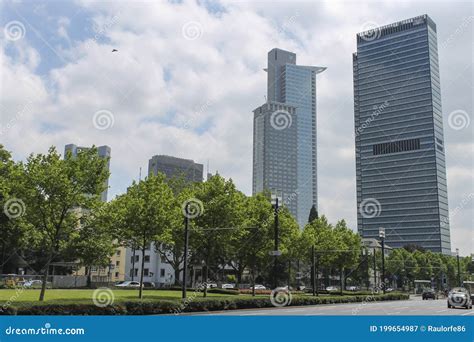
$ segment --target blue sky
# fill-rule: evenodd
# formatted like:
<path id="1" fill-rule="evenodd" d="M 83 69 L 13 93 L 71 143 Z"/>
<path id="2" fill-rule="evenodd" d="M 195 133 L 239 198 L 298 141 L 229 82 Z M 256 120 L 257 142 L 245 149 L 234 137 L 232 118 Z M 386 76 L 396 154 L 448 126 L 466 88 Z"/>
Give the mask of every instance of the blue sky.
<path id="1" fill-rule="evenodd" d="M 265 62 L 267 53 L 273 46 L 296 52 L 298 64 L 326 66 L 327 70 L 318 77 L 318 144 L 319 210 L 333 221 L 344 217 L 355 230 L 356 211 L 352 77 L 352 53 L 356 49 L 355 34 L 375 25 L 379 26 L 426 13 L 437 23 L 448 181 L 448 190 L 451 219 L 452 245 L 460 247 L 465 254 L 472 252 L 473 182 L 473 151 L 472 94 L 472 35 L 473 17 L 471 2 L 435 1 L 364 1 L 246 2 L 192 1 L 2 1 L 0 13 L 1 36 L 0 69 L 0 141 L 19 161 L 32 152 L 45 152 L 53 144 L 62 152 L 65 144 L 92 145 L 108 145 L 112 147 L 110 198 L 123 192 L 133 179 L 137 179 L 140 167 L 146 172 L 148 159 L 155 154 L 168 154 L 210 164 L 210 171 L 233 179 L 241 190 L 250 195 L 252 168 L 252 110 L 262 104 L 266 90 Z M 20 39 L 7 39 L 12 24 L 19 23 Z M 104 114 L 105 130 L 93 121 L 96 113 Z M 456 126 L 450 118 L 464 119 L 466 123 Z"/>

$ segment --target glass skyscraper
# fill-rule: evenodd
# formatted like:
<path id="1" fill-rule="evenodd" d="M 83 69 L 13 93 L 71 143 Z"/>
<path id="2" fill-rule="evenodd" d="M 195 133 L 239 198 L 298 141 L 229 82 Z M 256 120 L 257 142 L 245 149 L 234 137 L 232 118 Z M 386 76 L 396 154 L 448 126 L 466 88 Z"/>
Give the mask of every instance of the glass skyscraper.
<path id="1" fill-rule="evenodd" d="M 284 205 L 288 207 L 297 220 L 301 227 L 307 223 L 310 210 L 313 205 L 317 208 L 318 204 L 317 189 L 317 143 L 316 127 L 317 123 L 316 108 L 316 75 L 326 69 L 322 67 L 296 65 L 296 54 L 283 50 L 274 48 L 268 54 L 267 65 L 267 103 L 254 110 L 253 193 L 261 192 L 265 189 L 282 193 Z"/>
<path id="2" fill-rule="evenodd" d="M 427 15 L 423 15 L 357 34 L 357 51 L 353 56 L 356 169 L 358 215 L 357 220 L 359 233 L 365 238 L 378 238 L 379 228 L 384 227 L 388 246 L 398 248 L 410 244 L 415 244 L 435 252 L 451 253 L 444 144 L 437 43 L 436 25 Z"/>
<path id="3" fill-rule="evenodd" d="M 67 144 L 65 147 L 64 158 L 65 158 L 67 153 L 71 153 L 72 156 L 75 157 L 82 151 L 90 149 L 90 147 L 84 147 L 78 146 L 74 144 Z M 111 149 L 109 146 L 105 145 L 97 147 L 97 152 L 100 157 L 108 159 L 107 164 L 107 170 L 110 170 L 110 165 Z M 107 202 L 108 188 L 108 181 L 109 183 L 108 177 L 106 181 L 105 180 L 105 185 L 106 189 L 101 193 L 101 201 L 106 202 Z"/>

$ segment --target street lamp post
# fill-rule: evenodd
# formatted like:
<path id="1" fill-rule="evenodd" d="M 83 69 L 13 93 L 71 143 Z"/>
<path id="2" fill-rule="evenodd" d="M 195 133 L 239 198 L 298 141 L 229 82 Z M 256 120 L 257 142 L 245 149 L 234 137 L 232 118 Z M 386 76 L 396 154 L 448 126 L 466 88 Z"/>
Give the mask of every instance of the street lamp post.
<path id="1" fill-rule="evenodd" d="M 312 295 L 315 296 L 316 292 L 316 273 L 315 254 L 315 249 L 314 244 L 311 249 L 312 261 L 312 272 L 311 276 L 312 280 Z"/>
<path id="2" fill-rule="evenodd" d="M 278 269 L 278 261 L 277 259 L 280 254 L 279 247 L 279 203 L 282 197 L 279 197 L 277 191 L 276 193 L 271 195 L 271 201 L 274 206 L 274 217 L 275 215 L 274 222 L 274 250 L 272 253 L 274 257 L 273 281 L 274 288 L 277 288 L 278 284 L 278 279 L 277 275 Z"/>
<path id="3" fill-rule="evenodd" d="M 383 291 L 384 295 L 385 293 L 386 288 L 385 283 L 385 267 L 384 263 L 385 255 L 385 248 L 384 244 L 385 236 L 385 229 L 383 228 L 379 228 L 379 236 L 381 240 L 382 250 L 382 279 L 381 284 Z"/>
<path id="4" fill-rule="evenodd" d="M 365 266 L 366 278 L 366 285 L 368 291 L 369 289 L 370 281 L 369 268 L 368 251 L 364 246 L 362 249 L 362 253 L 364 261 Z"/>
<path id="5" fill-rule="evenodd" d="M 376 262 L 376 251 L 374 246 L 373 251 L 373 268 L 374 284 L 374 290 L 377 286 L 377 279 Z"/>
<path id="6" fill-rule="evenodd" d="M 460 261 L 459 248 L 456 248 L 457 265 L 458 286 L 461 287 L 462 285 L 461 280 L 460 265 Z"/>
<path id="7" fill-rule="evenodd" d="M 182 298 L 185 299 L 187 295 L 186 291 L 187 279 L 187 263 L 189 236 L 188 230 L 189 226 L 189 219 L 188 215 L 189 211 L 189 203 L 186 203 L 185 208 L 184 222 L 185 226 L 184 233 L 184 246 L 183 267 L 183 273 L 182 294 Z"/>

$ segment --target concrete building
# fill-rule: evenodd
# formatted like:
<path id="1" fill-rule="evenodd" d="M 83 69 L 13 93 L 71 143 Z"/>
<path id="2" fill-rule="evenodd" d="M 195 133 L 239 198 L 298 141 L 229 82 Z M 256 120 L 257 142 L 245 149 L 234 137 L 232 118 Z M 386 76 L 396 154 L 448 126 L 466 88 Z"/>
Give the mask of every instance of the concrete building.
<path id="1" fill-rule="evenodd" d="M 275 48 L 268 53 L 267 64 L 267 103 L 254 110 L 253 174 L 253 194 L 257 193 L 265 189 L 282 194 L 284 204 L 289 208 L 301 227 L 307 223 L 311 207 L 318 207 L 317 184 L 317 146 L 316 81 L 316 75 L 327 69 L 323 67 L 296 65 L 296 54 L 283 50 Z M 285 152 L 276 149 L 284 148 Z"/>
<path id="2" fill-rule="evenodd" d="M 443 128 L 437 43 L 436 25 L 426 14 L 357 34 L 357 51 L 353 56 L 354 98 L 358 232 L 365 238 L 377 238 L 380 226 L 386 229 L 386 244 L 398 249 L 408 244 L 415 244 L 435 252 L 450 253 L 450 237 Z"/>
<path id="3" fill-rule="evenodd" d="M 169 178 L 176 177 L 183 177 L 188 182 L 203 182 L 203 165 L 196 163 L 192 160 L 177 158 L 172 156 L 160 155 L 156 155 L 149 160 L 148 175 L 156 175 L 159 171 Z M 154 242 L 145 252 L 144 265 L 144 282 L 150 282 L 154 283 L 156 287 L 165 287 L 174 284 L 175 278 L 174 271 L 170 264 L 166 262 L 156 250 Z M 140 251 L 127 248 L 126 253 L 126 280 L 132 280 L 139 281 L 140 277 L 142 256 Z"/>
<path id="4" fill-rule="evenodd" d="M 156 251 L 155 246 L 152 242 L 150 248 L 145 251 L 144 266 L 144 275 L 143 282 L 151 282 L 155 284 L 155 287 L 166 287 L 174 284 L 174 271 L 170 264 L 166 263 Z M 126 250 L 126 256 L 125 279 L 128 280 L 140 281 L 141 267 L 141 260 L 142 256 L 141 251 L 128 248 Z"/>
<path id="5" fill-rule="evenodd" d="M 167 178 L 183 176 L 186 181 L 191 182 L 202 182 L 203 178 L 203 164 L 199 164 L 194 162 L 193 160 L 178 158 L 172 156 L 162 155 L 154 155 L 149 161 L 148 174 L 153 174 L 155 175 L 159 172 L 163 173 Z"/>

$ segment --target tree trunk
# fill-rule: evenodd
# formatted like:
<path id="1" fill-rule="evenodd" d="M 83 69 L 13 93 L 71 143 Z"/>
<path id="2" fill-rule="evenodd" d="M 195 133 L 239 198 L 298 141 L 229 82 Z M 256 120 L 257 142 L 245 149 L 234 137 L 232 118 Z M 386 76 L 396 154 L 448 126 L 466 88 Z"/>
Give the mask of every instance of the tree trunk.
<path id="1" fill-rule="evenodd" d="M 236 278 L 237 282 L 236 287 L 238 288 L 242 281 L 243 268 L 242 268 L 239 266 L 237 270 L 237 280 Z"/>
<path id="2" fill-rule="evenodd" d="M 0 265 L 0 274 L 3 274 L 3 269 L 5 257 L 5 242 L 3 242 L 2 245 L 2 259 Z"/>
<path id="3" fill-rule="evenodd" d="M 301 289 L 300 288 L 300 261 L 301 260 L 297 259 L 297 272 L 298 278 L 297 276 L 296 282 L 297 290 Z"/>
<path id="4" fill-rule="evenodd" d="M 252 295 L 254 298 L 256 294 L 255 291 L 256 291 L 255 288 L 255 267 L 256 266 L 252 267 Z"/>
<path id="5" fill-rule="evenodd" d="M 207 297 L 208 283 L 208 266 L 206 261 L 204 268 L 205 266 L 204 277 L 204 288 L 203 297 Z"/>
<path id="6" fill-rule="evenodd" d="M 132 259 L 132 270 L 131 281 L 134 281 L 135 269 L 135 258 L 136 252 L 135 248 L 133 248 Z"/>
<path id="7" fill-rule="evenodd" d="M 48 261 L 45 267 L 45 271 L 44 271 L 42 279 L 42 284 L 39 299 L 39 301 L 44 301 L 44 299 L 46 288 L 47 279 L 49 274 L 49 269 L 50 261 Z"/>
<path id="8" fill-rule="evenodd" d="M 145 247 L 143 247 L 142 250 L 142 258 L 141 263 L 140 280 L 139 295 L 139 299 L 142 299 L 143 297 L 143 286 L 144 268 L 144 261 L 145 251 Z"/>
<path id="9" fill-rule="evenodd" d="M 180 270 L 178 265 L 175 269 L 174 267 L 174 285 L 180 285 L 181 283 L 180 279 L 179 281 Z"/>
<path id="10" fill-rule="evenodd" d="M 344 269 L 345 268 L 341 267 L 340 272 L 340 294 L 343 295 L 344 283 Z"/>
<path id="11" fill-rule="evenodd" d="M 91 288 L 92 283 L 91 266 L 89 266 L 86 268 L 87 280 L 87 288 Z"/>

